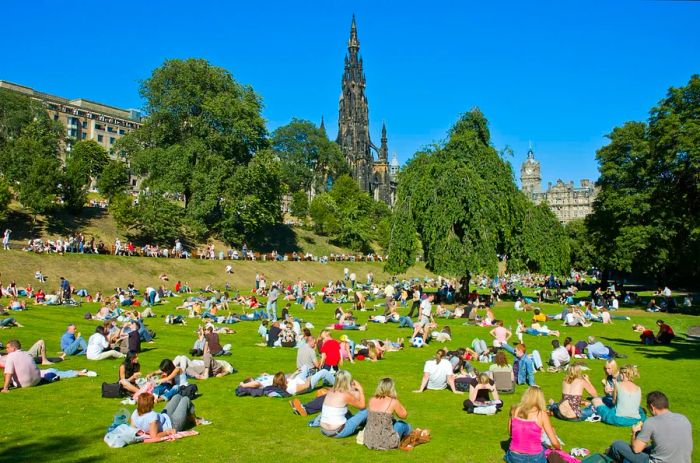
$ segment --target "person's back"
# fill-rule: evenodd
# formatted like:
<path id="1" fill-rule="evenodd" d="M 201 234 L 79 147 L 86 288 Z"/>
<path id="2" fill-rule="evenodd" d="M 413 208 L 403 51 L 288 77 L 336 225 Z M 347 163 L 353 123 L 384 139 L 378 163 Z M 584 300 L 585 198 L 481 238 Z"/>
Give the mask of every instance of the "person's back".
<path id="1" fill-rule="evenodd" d="M 616 416 L 625 417 L 640 419 L 639 409 L 641 402 L 641 388 L 628 380 L 623 382 L 617 383 L 617 391 Z"/>
<path id="2" fill-rule="evenodd" d="M 511 420 L 511 436 L 510 451 L 522 454 L 530 455 L 539 454 L 542 450 L 541 438 L 542 432 L 542 428 L 538 422 L 539 409 L 529 412 L 526 419 L 518 417 L 519 409 L 516 409 Z"/>
<path id="3" fill-rule="evenodd" d="M 36 364 L 33 357 L 27 352 L 18 350 L 9 353 L 5 358 L 5 366 L 4 373 L 11 375 L 12 382 L 17 386 L 23 388 L 37 385 L 41 380 L 41 373 Z"/>
<path id="4" fill-rule="evenodd" d="M 647 419 L 637 437 L 637 438 L 646 442 L 653 442 L 654 444 L 650 454 L 650 461 L 657 463 L 690 463 L 693 445 L 692 436 L 692 427 L 690 422 L 684 415 L 668 411 Z"/>

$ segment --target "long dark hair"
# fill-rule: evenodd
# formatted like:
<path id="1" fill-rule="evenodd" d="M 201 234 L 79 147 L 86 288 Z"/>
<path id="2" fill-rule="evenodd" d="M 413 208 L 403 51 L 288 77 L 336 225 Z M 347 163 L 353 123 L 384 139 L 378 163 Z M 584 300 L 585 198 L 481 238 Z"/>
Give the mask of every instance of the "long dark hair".
<path id="1" fill-rule="evenodd" d="M 140 371 L 140 364 L 137 362 L 133 364 L 133 359 L 138 356 L 138 353 L 129 351 L 124 359 L 123 364 L 125 368 L 125 377 L 128 378 L 132 376 L 135 373 Z"/>
<path id="2" fill-rule="evenodd" d="M 175 367 L 174 363 L 169 359 L 163 359 L 160 364 L 159 367 L 160 371 L 164 373 L 169 375 L 170 374 L 174 371 Z"/>

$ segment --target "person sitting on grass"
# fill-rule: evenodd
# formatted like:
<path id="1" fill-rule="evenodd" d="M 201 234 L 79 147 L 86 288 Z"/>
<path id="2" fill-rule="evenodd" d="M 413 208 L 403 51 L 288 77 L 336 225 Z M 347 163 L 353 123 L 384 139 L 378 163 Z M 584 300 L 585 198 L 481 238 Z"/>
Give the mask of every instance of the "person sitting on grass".
<path id="1" fill-rule="evenodd" d="M 87 343 L 83 337 L 82 339 L 80 332 L 76 332 L 76 325 L 72 323 L 68 325 L 66 332 L 62 335 L 60 343 L 61 345 L 61 350 L 66 356 L 79 355 L 85 355 L 87 350 Z"/>
<path id="2" fill-rule="evenodd" d="M 110 348 L 110 345 L 105 335 L 104 326 L 102 325 L 98 325 L 94 334 L 90 336 L 86 351 L 87 360 L 102 360 L 112 358 L 124 358 L 125 354 Z"/>
<path id="3" fill-rule="evenodd" d="M 145 433 L 152 439 L 156 439 L 169 436 L 184 430 L 189 426 L 210 424 L 209 421 L 196 417 L 195 412 L 195 408 L 190 399 L 180 395 L 175 395 L 166 405 L 162 412 L 158 413 L 153 411 L 155 400 L 154 394 L 144 393 L 137 398 L 137 407 L 131 415 L 131 426 Z"/>
<path id="4" fill-rule="evenodd" d="M 540 355 L 537 350 L 533 350 L 531 354 L 527 354 L 526 346 L 522 343 L 518 343 L 514 348 L 507 344 L 503 344 L 502 348 L 514 355 L 515 360 L 513 367 L 514 372 L 517 371 L 516 380 L 517 384 L 527 384 L 531 386 L 536 386 L 535 381 L 535 371 L 539 370 L 542 366 Z"/>
<path id="5" fill-rule="evenodd" d="M 562 384 L 562 393 L 560 402 L 550 404 L 549 409 L 557 418 L 569 421 L 584 421 L 593 414 L 593 408 L 589 407 L 581 408 L 582 404 L 582 396 L 584 390 L 594 397 L 598 397 L 598 393 L 593 385 L 590 381 L 587 375 L 584 375 L 582 370 L 583 364 L 579 362 L 573 362 L 568 368 Z"/>
<path id="6" fill-rule="evenodd" d="M 646 329 L 643 325 L 639 324 L 634 324 L 632 328 L 635 332 L 641 333 L 639 337 L 642 344 L 647 345 L 654 345 L 656 342 L 656 337 L 651 329 Z"/>
<path id="7" fill-rule="evenodd" d="M 554 339 L 551 344 L 553 348 L 548 362 L 551 368 L 552 368 L 556 371 L 560 368 L 562 368 L 569 364 L 571 357 L 568 350 L 564 347 L 560 345 L 559 340 Z"/>
<path id="8" fill-rule="evenodd" d="M 659 331 L 656 337 L 656 343 L 664 345 L 670 344 L 673 339 L 675 338 L 675 334 L 672 328 L 662 320 L 657 320 L 656 324 L 659 328 Z"/>
<path id="9" fill-rule="evenodd" d="M 368 412 L 364 435 L 364 444 L 367 448 L 375 450 L 388 450 L 398 448 L 411 433 L 412 426 L 404 421 L 408 415 L 407 410 L 399 400 L 397 396 L 394 380 L 390 378 L 382 378 L 379 383 L 374 395 L 369 401 L 367 408 Z M 404 450 L 411 450 L 415 443 L 405 441 Z M 430 432 L 425 432 L 422 438 L 427 439 Z M 399 420 L 394 419 L 395 415 Z"/>
<path id="10" fill-rule="evenodd" d="M 420 393 L 427 389 L 434 390 L 442 390 L 448 387 L 456 394 L 464 394 L 456 389 L 455 380 L 452 364 L 445 358 L 445 351 L 441 349 L 436 352 L 435 358 L 425 362 L 423 379 L 419 388 L 413 392 Z"/>
<path id="11" fill-rule="evenodd" d="M 21 350 L 21 344 L 19 340 L 9 340 L 6 347 L 8 354 L 4 358 L 4 384 L 1 392 L 8 393 L 11 387 L 18 388 L 24 388 L 55 381 L 59 379 L 66 379 L 81 376 L 94 377 L 98 375 L 93 371 L 83 370 L 67 370 L 63 371 L 52 368 L 44 370 L 40 370 L 37 366 L 33 356 L 29 353 Z"/>
<path id="12" fill-rule="evenodd" d="M 531 386 L 525 391 L 519 404 L 512 408 L 508 428 L 511 439 L 508 451 L 505 456 L 505 461 L 509 463 L 546 463 L 547 459 L 542 442 L 543 434 L 547 437 L 551 448 L 559 450 L 561 446 L 546 410 L 544 393 L 539 387 Z"/>
<path id="13" fill-rule="evenodd" d="M 31 346 L 26 352 L 31 355 L 34 359 L 35 363 L 39 363 L 42 365 L 51 365 L 53 364 L 46 355 L 46 351 L 45 342 L 41 338 Z M 4 368 L 5 363 L 6 355 L 4 356 L 0 356 L 0 368 Z M 59 362 L 62 358 L 58 360 Z"/>
<path id="14" fill-rule="evenodd" d="M 619 369 L 617 363 L 614 359 L 610 359 L 605 362 L 603 369 L 605 377 L 601 381 L 604 387 L 605 396 L 601 398 L 603 402 L 611 408 L 614 404 L 613 397 L 617 382 L 623 380 L 619 373 Z"/>
<path id="15" fill-rule="evenodd" d="M 513 371 L 513 367 L 508 363 L 507 358 L 503 350 L 499 350 L 494 357 L 494 363 L 489 366 L 489 372 L 492 374 L 496 372 L 503 372 L 503 371 L 511 373 L 511 378 L 514 379 Z"/>
<path id="16" fill-rule="evenodd" d="M 158 398 L 155 400 L 167 400 L 174 396 L 179 390 L 183 386 L 187 384 L 187 379 L 184 370 L 178 367 L 169 359 L 163 359 L 159 365 L 159 369 L 151 373 L 147 374 L 146 379 L 158 377 L 157 381 L 158 383 L 153 390 L 153 394 Z"/>
<path id="17" fill-rule="evenodd" d="M 321 433 L 327 437 L 342 438 L 355 434 L 360 426 L 366 422 L 367 414 L 364 391 L 360 383 L 352 379 L 351 374 L 345 370 L 340 370 L 336 375 L 335 383 L 332 389 L 325 395 L 320 415 L 309 426 L 320 426 Z M 359 411 L 354 415 L 349 413 L 348 406 L 356 407 Z"/>
<path id="18" fill-rule="evenodd" d="M 611 407 L 605 404 L 602 398 L 593 398 L 592 404 L 598 414 L 603 422 L 615 426 L 628 427 L 646 419 L 646 415 L 640 406 L 641 400 L 641 388 L 633 382 L 639 375 L 636 366 L 632 365 L 625 365 L 619 369 L 619 374 L 622 380 L 614 380 L 613 397 L 613 403 Z"/>
<path id="19" fill-rule="evenodd" d="M 485 373 L 481 373 L 478 377 L 476 384 L 470 384 L 469 393 L 469 398 L 463 402 L 464 410 L 470 413 L 475 413 L 475 409 L 485 407 L 495 407 L 494 412 L 500 410 L 504 403 L 500 400 L 498 392 L 489 375 Z M 491 398 L 491 394 L 493 394 L 493 398 Z"/>
<path id="20" fill-rule="evenodd" d="M 134 394 L 138 392 L 139 388 L 136 383 L 137 379 L 141 377 L 140 366 L 137 352 L 128 352 L 119 368 L 119 382 L 122 388 L 130 394 Z"/>
<path id="21" fill-rule="evenodd" d="M 646 397 L 647 408 L 652 416 L 643 423 L 639 422 L 632 427 L 632 433 L 629 443 L 621 440 L 614 441 L 605 453 L 616 462 L 643 463 L 688 463 L 692 462 L 693 438 L 691 423 L 684 415 L 676 413 L 670 411 L 668 397 L 661 391 L 652 391 Z"/>

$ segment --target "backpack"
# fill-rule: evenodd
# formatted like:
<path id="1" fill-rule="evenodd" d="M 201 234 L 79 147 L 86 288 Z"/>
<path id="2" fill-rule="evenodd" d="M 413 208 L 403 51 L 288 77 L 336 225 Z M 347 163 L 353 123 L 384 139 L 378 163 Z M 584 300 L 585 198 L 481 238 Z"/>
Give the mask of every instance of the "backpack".
<path id="1" fill-rule="evenodd" d="M 193 400 L 197 397 L 198 387 L 196 384 L 189 384 L 185 386 L 181 386 L 178 391 L 178 393 L 182 396 L 187 397 L 191 400 Z"/>
<path id="2" fill-rule="evenodd" d="M 122 397 L 122 393 L 123 391 L 120 382 L 114 383 L 109 383 L 103 382 L 101 390 L 103 398 L 118 398 Z"/>

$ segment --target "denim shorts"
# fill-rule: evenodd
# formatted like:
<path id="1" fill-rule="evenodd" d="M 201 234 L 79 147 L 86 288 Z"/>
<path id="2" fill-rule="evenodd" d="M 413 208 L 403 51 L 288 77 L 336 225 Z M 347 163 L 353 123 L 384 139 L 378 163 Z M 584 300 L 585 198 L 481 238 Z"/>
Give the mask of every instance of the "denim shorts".
<path id="1" fill-rule="evenodd" d="M 544 450 L 537 454 L 524 454 L 515 452 L 508 450 L 504 458 L 507 463 L 547 463 Z"/>

